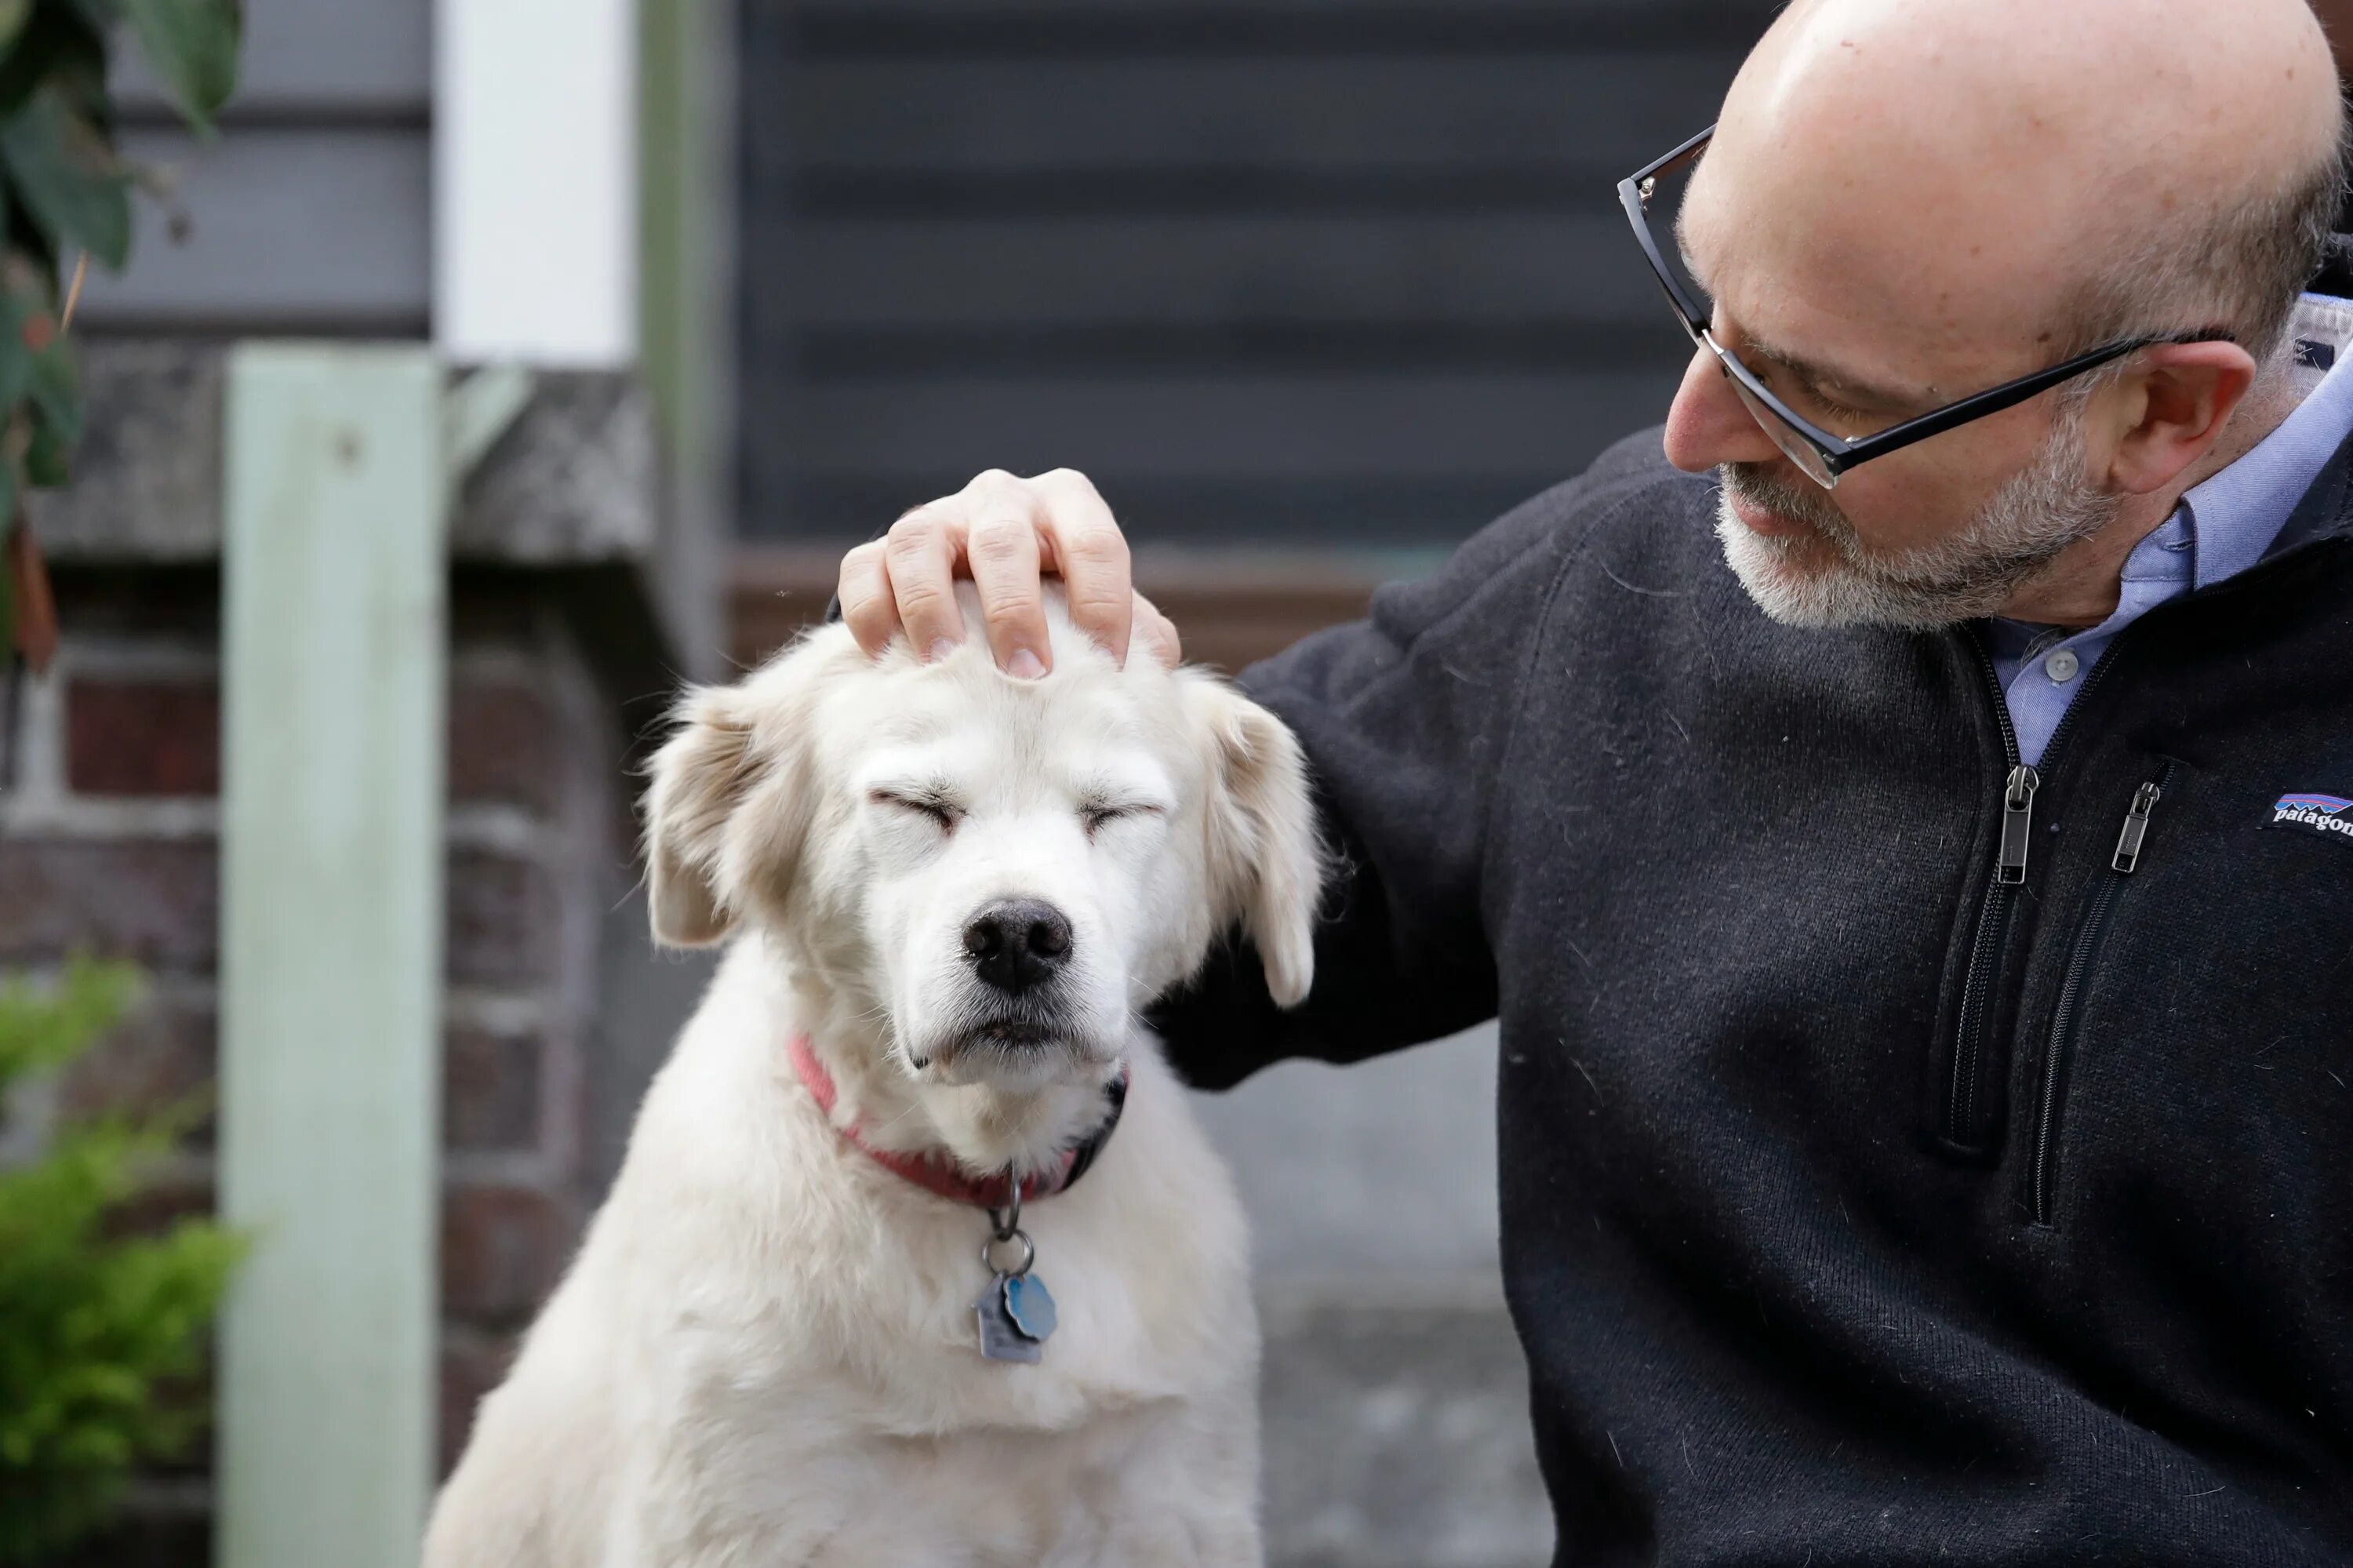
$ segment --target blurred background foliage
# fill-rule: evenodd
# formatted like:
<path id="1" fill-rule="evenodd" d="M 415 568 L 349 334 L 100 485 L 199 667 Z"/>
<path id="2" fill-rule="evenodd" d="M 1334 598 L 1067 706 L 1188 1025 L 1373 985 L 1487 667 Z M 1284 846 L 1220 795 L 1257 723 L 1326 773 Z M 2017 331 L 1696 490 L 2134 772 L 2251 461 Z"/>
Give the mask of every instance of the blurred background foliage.
<path id="1" fill-rule="evenodd" d="M 57 642 L 54 615 L 37 550 L 24 517 L 28 491 L 62 485 L 84 421 L 74 358 L 63 329 L 72 293 L 66 263 L 89 259 L 119 272 L 130 259 L 132 188 L 163 191 L 161 172 L 137 166 L 119 153 L 108 76 L 112 40 L 124 32 L 135 39 L 157 84 L 192 126 L 206 134 L 235 86 L 242 22 L 242 0 L 0 0 L 0 666 L 13 682 L 16 658 L 45 668 Z"/>
<path id="2" fill-rule="evenodd" d="M 38 1563 L 103 1525 L 136 1466 L 184 1458 L 208 1416 L 200 1379 L 214 1311 L 245 1244 L 209 1221 L 187 1220 L 154 1234 L 125 1234 L 129 1207 L 142 1194 L 145 1174 L 203 1113 L 193 1103 L 153 1114 L 58 1124 L 29 1160 L 0 1170 L 0 1565 Z M 5 1132 L 10 1101 L 64 1071 L 103 1039 L 138 1002 L 142 981 L 132 968 L 77 959 L 48 986 L 19 977 L 0 980 L 0 1132 Z"/>

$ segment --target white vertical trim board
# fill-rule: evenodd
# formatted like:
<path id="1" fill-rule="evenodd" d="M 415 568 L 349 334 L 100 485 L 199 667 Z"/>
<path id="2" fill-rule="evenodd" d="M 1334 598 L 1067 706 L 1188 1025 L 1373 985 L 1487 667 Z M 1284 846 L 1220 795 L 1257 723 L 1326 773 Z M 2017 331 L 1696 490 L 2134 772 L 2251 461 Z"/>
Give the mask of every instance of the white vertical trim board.
<path id="1" fill-rule="evenodd" d="M 221 1330 L 218 1562 L 225 1568 L 414 1568 L 433 1478 L 447 567 L 440 369 L 428 348 L 261 344 L 235 350 L 227 380 L 224 567 L 224 746 L 219 1183 L 223 1216 L 254 1234 L 256 1248 L 231 1286 Z"/>
<path id="2" fill-rule="evenodd" d="M 452 362 L 512 360 L 550 366 L 618 367 L 632 361 L 638 345 L 638 60 L 636 0 L 434 0 L 434 340 Z"/>

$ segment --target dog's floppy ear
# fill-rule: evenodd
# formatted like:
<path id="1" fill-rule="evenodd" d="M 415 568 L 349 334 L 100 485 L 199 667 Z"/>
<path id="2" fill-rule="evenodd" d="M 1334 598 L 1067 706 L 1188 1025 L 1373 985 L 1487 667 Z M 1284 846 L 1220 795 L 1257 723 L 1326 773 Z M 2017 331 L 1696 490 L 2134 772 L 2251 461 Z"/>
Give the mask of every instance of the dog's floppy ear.
<path id="1" fill-rule="evenodd" d="M 676 707 L 677 728 L 655 757 L 644 809 L 651 926 L 657 942 L 680 948 L 714 945 L 755 909 L 776 916 L 795 882 L 816 801 L 811 780 L 811 736 L 823 692 L 830 679 L 865 661 L 845 628 L 828 625 L 812 632 L 733 686 L 692 688 Z"/>
<path id="2" fill-rule="evenodd" d="M 654 758 L 645 807 L 645 841 L 652 935 L 661 944 L 679 947 L 707 947 L 725 938 L 734 923 L 734 912 L 720 884 L 728 824 L 754 776 L 754 726 L 740 689 L 714 687 L 693 690 L 678 705 L 676 730 Z"/>
<path id="3" fill-rule="evenodd" d="M 1293 1007 L 1307 997 L 1314 973 L 1314 930 L 1319 906 L 1324 867 L 1302 751 L 1282 722 L 1220 681 L 1187 671 L 1187 703 L 1212 748 L 1214 763 L 1205 822 L 1205 855 L 1210 895 L 1221 921 L 1240 921 L 1261 957 L 1271 996 L 1281 1006 Z"/>

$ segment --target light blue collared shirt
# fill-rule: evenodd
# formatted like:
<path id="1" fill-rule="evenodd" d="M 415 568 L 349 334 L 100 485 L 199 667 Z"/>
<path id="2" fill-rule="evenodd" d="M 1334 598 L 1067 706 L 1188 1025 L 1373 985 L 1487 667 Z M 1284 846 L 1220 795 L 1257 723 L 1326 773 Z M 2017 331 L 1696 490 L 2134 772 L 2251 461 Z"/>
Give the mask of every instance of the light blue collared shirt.
<path id="1" fill-rule="evenodd" d="M 2158 605 L 2242 572 L 2260 560 L 2353 427 L 2353 301 L 2306 293 L 2290 332 L 2298 345 L 2295 364 L 2306 396 L 2283 422 L 2246 454 L 2187 493 L 2168 520 L 2137 545 L 2123 566 L 2119 604 L 2099 626 L 2075 631 L 1998 619 L 1985 624 L 2022 762 L 2039 767 L 2045 747 L 2098 660 L 2123 628 Z"/>

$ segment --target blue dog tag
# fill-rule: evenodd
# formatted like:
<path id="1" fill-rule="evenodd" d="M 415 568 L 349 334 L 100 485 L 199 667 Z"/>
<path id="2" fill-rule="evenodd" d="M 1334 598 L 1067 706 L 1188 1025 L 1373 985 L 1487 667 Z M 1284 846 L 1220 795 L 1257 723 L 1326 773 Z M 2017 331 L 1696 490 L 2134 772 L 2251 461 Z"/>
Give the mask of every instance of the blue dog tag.
<path id="1" fill-rule="evenodd" d="M 1055 1304 L 1043 1282 L 1031 1274 L 1006 1276 L 1001 1286 L 1007 1315 L 1022 1337 L 1040 1344 L 1056 1330 L 1058 1322 Z"/>

